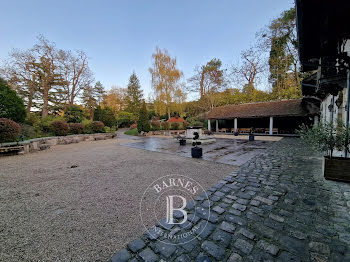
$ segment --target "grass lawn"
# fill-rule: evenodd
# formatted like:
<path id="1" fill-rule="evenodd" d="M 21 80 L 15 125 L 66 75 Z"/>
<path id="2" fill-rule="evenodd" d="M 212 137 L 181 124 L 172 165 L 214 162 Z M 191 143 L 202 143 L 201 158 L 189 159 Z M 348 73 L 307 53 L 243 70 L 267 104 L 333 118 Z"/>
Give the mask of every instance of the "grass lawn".
<path id="1" fill-rule="evenodd" d="M 137 128 L 135 128 L 133 129 L 127 130 L 127 131 L 123 133 L 127 135 L 138 136 L 138 132 Z"/>

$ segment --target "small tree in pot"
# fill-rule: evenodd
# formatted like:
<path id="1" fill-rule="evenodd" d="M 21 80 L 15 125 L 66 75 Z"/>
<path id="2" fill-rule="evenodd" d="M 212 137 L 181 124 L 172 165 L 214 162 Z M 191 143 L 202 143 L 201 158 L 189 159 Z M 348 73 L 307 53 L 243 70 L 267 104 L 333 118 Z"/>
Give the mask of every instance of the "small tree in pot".
<path id="1" fill-rule="evenodd" d="M 201 158 L 203 153 L 202 152 L 202 148 L 197 146 L 202 144 L 200 143 L 202 142 L 197 141 L 199 137 L 199 136 L 198 132 L 194 132 L 194 136 L 193 138 L 194 142 L 192 144 L 193 147 L 191 149 L 191 154 L 192 158 Z"/>
<path id="2" fill-rule="evenodd" d="M 324 165 L 323 169 L 325 178 L 329 179 L 345 181 L 350 181 L 350 159 L 343 157 L 334 157 L 333 155 L 336 150 L 341 152 L 345 152 L 350 153 L 350 128 L 346 128 L 342 121 L 337 121 L 339 122 L 335 125 L 329 122 L 325 123 L 321 123 L 310 128 L 304 125 L 301 128 L 298 132 L 303 140 L 313 148 L 318 151 L 324 153 Z"/>
<path id="3" fill-rule="evenodd" d="M 255 130 L 252 126 L 249 133 L 249 141 L 254 141 L 254 134 Z"/>

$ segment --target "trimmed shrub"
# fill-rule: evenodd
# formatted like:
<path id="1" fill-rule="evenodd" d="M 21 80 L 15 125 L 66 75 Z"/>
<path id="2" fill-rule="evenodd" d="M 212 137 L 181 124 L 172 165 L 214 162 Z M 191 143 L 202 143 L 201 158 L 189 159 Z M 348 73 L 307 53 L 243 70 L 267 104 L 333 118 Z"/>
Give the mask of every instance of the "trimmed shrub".
<path id="1" fill-rule="evenodd" d="M 133 123 L 130 127 L 130 129 L 138 128 L 137 127 L 137 123 Z"/>
<path id="2" fill-rule="evenodd" d="M 122 111 L 121 110 L 118 114 L 117 118 L 118 126 L 121 127 L 129 127 L 133 122 L 134 118 L 135 118 L 133 114 L 128 112 Z"/>
<path id="3" fill-rule="evenodd" d="M 178 122 L 175 122 L 171 124 L 172 131 L 173 130 L 178 130 L 180 125 Z"/>
<path id="4" fill-rule="evenodd" d="M 102 133 L 105 131 L 104 127 L 106 126 L 102 123 L 104 122 L 98 121 L 94 121 L 89 125 L 91 125 L 91 129 L 93 133 Z"/>
<path id="5" fill-rule="evenodd" d="M 145 103 L 143 100 L 142 105 L 139 114 L 139 118 L 137 122 L 137 128 L 139 133 L 141 133 L 141 131 L 145 132 L 149 132 L 150 130 L 150 126 L 148 114 L 147 108 Z"/>
<path id="6" fill-rule="evenodd" d="M 68 123 L 81 123 L 84 117 L 84 113 L 82 109 L 78 106 L 77 105 L 73 105 L 69 107 L 68 107 L 64 115 L 64 117 Z"/>
<path id="7" fill-rule="evenodd" d="M 91 134 L 92 132 L 91 125 L 92 121 L 88 119 L 86 119 L 82 121 L 83 129 L 83 133 L 87 134 Z"/>
<path id="8" fill-rule="evenodd" d="M 111 127 L 115 125 L 116 123 L 116 119 L 114 115 L 114 113 L 112 109 L 108 107 L 103 108 L 103 110 L 99 105 L 94 111 L 94 121 L 100 121 L 104 123 L 104 125 Z"/>
<path id="9" fill-rule="evenodd" d="M 169 123 L 167 122 L 162 122 L 161 125 L 163 130 L 169 130 Z"/>
<path id="10" fill-rule="evenodd" d="M 59 136 L 64 136 L 68 134 L 69 130 L 69 126 L 67 122 L 58 120 L 56 120 L 51 123 L 51 129 L 54 134 L 54 135 Z"/>
<path id="11" fill-rule="evenodd" d="M 0 143 L 8 142 L 12 142 L 17 140 L 21 132 L 21 126 L 15 122 L 9 119 L 5 118 L 0 118 Z"/>
<path id="12" fill-rule="evenodd" d="M 83 133 L 84 129 L 84 127 L 82 123 L 70 123 L 70 133 L 75 134 L 79 134 Z"/>
<path id="13" fill-rule="evenodd" d="M 183 122 L 183 129 L 185 129 L 185 130 L 189 127 L 189 123 L 187 122 Z"/>
<path id="14" fill-rule="evenodd" d="M 30 125 L 23 123 L 20 124 L 21 128 L 21 136 L 22 136 L 26 139 L 31 139 L 36 138 L 41 136 L 41 132 L 40 129 L 36 129 L 36 128 Z"/>
<path id="15" fill-rule="evenodd" d="M 19 97 L 15 91 L 11 89 L 7 82 L 0 78 L 0 118 L 4 118 L 11 119 L 14 121 L 18 122 L 22 122 L 25 120 L 26 116 L 26 111 L 23 100 Z"/>
<path id="16" fill-rule="evenodd" d="M 41 124 L 40 123 L 40 118 L 37 114 L 33 113 L 29 113 L 26 118 L 25 123 L 32 126 L 37 125 Z"/>
<path id="17" fill-rule="evenodd" d="M 151 121 L 152 130 L 155 131 L 161 130 L 160 129 L 160 122 L 158 121 Z"/>
<path id="18" fill-rule="evenodd" d="M 55 121 L 65 121 L 63 117 L 59 116 L 54 117 L 56 116 L 49 115 L 51 116 L 47 116 L 42 119 L 41 120 L 39 124 L 40 129 L 44 132 L 47 133 L 52 132 L 51 124 Z"/>
<path id="19" fill-rule="evenodd" d="M 193 126 L 203 127 L 204 125 L 202 122 L 198 121 L 196 122 L 194 122 Z"/>

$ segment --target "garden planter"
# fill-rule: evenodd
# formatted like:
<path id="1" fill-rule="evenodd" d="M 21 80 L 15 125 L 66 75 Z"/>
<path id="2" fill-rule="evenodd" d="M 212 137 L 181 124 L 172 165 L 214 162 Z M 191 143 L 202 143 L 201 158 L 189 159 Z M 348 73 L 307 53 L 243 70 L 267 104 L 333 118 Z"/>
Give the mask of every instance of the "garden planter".
<path id="1" fill-rule="evenodd" d="M 254 135 L 251 135 L 250 133 L 249 137 L 249 141 L 254 141 Z"/>
<path id="2" fill-rule="evenodd" d="M 323 167 L 324 171 L 324 175 L 325 179 L 343 181 L 350 182 L 350 158 L 334 157 L 331 159 L 328 157 L 324 157 L 324 163 Z"/>
<path id="3" fill-rule="evenodd" d="M 191 154 L 192 158 L 201 158 L 202 156 L 202 148 L 200 147 L 195 147 L 191 148 Z"/>
<path id="4" fill-rule="evenodd" d="M 186 139 L 180 139 L 179 141 L 181 146 L 185 146 L 186 144 Z"/>

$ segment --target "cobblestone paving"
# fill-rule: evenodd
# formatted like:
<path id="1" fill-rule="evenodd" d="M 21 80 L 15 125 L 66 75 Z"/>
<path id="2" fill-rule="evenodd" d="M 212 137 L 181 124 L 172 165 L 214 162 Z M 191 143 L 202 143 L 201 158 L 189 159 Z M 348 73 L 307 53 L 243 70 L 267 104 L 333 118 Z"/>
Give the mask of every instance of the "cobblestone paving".
<path id="1" fill-rule="evenodd" d="M 208 225 L 198 238 L 184 245 L 168 245 L 156 240 L 164 237 L 146 234 L 132 242 L 112 257 L 111 261 L 174 261 L 178 262 L 193 261 L 231 261 L 308 261 L 312 262 L 333 261 L 350 261 L 350 184 L 324 180 L 321 173 L 321 158 L 312 154 L 298 139 L 285 138 L 271 147 L 263 154 L 253 159 L 209 189 L 211 212 Z M 204 209 L 208 208 L 208 203 L 200 195 L 196 200 L 196 205 L 201 205 Z M 204 221 L 199 214 L 196 224 L 190 226 L 201 226 Z M 167 228 L 168 232 L 182 230 L 175 226 Z M 193 211 L 193 204 L 188 206 L 189 212 Z"/>

